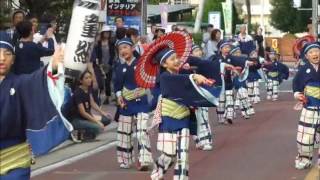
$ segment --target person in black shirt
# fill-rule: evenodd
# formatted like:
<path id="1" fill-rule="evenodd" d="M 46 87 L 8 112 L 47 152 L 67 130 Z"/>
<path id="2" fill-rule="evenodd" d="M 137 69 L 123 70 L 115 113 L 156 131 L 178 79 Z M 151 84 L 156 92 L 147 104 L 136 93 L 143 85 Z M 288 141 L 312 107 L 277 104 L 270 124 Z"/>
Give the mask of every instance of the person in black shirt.
<path id="1" fill-rule="evenodd" d="M 81 85 L 74 91 L 73 97 L 73 101 L 74 105 L 71 119 L 72 126 L 73 125 L 75 130 L 84 131 L 89 134 L 93 136 L 93 139 L 100 133 L 103 131 L 104 127 L 110 124 L 111 120 L 110 115 L 102 110 L 96 103 L 93 98 L 91 86 L 92 84 L 92 75 L 90 71 L 86 71 L 80 75 L 80 81 Z M 100 113 L 101 117 L 94 116 L 91 112 L 91 108 Z"/>

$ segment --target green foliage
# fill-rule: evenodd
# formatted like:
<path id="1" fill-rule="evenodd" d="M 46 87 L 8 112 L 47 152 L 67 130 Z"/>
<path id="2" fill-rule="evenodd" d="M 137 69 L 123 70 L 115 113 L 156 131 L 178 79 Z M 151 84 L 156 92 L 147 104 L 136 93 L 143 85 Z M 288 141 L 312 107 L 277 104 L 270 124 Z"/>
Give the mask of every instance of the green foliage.
<path id="1" fill-rule="evenodd" d="M 157 5 L 160 3 L 165 3 L 169 1 L 166 0 L 148 0 L 148 4 Z"/>
<path id="2" fill-rule="evenodd" d="M 292 7 L 294 1 L 290 0 L 271 0 L 271 5 L 274 7 L 271 12 L 271 25 L 280 30 L 284 32 L 295 33 L 306 31 L 306 29 L 308 22 L 312 15 L 312 11 L 299 11 L 295 8 Z M 305 8 L 309 8 L 313 5 L 311 0 L 305 0 L 303 1 L 302 2 L 302 7 Z"/>
<path id="3" fill-rule="evenodd" d="M 10 7 L 7 6 L 7 2 L 5 1 L 0 0 L 0 30 L 8 28 L 10 25 L 10 16 L 11 11 Z"/>
<path id="4" fill-rule="evenodd" d="M 193 33 L 192 36 L 194 43 L 198 45 L 201 45 L 202 39 L 202 33 Z"/>

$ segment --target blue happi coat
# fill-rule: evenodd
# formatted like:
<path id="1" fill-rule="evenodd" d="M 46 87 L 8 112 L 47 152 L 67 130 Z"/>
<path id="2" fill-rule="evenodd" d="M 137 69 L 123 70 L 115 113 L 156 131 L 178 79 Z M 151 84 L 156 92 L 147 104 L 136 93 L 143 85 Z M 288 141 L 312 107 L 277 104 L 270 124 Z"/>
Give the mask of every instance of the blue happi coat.
<path id="1" fill-rule="evenodd" d="M 314 68 L 312 64 L 308 63 L 301 67 L 300 67 L 296 75 L 293 80 L 293 90 L 296 94 L 296 92 L 304 93 L 307 99 L 307 103 L 303 106 L 306 108 L 311 107 L 315 107 L 320 109 L 320 67 L 318 64 L 318 71 Z"/>
<path id="2" fill-rule="evenodd" d="M 115 93 L 120 95 L 124 88 L 131 90 L 138 88 L 138 87 L 135 80 L 135 73 L 134 75 L 136 65 L 138 61 L 138 60 L 134 58 L 131 63 L 131 64 L 124 63 L 122 64 L 118 64 L 115 71 L 114 88 Z M 122 115 L 129 116 L 136 115 L 137 113 L 144 112 L 148 112 L 150 111 L 150 107 L 148 102 L 147 95 L 138 98 L 130 101 L 125 100 L 126 106 L 125 108 L 120 108 L 118 112 Z"/>
<path id="3" fill-rule="evenodd" d="M 60 67 L 59 73 L 54 77 L 49 73 L 52 78 L 48 78 L 47 72 L 53 72 L 50 65 L 48 68 L 43 68 L 29 75 L 15 75 L 10 72 L 0 84 L 0 150 L 26 141 L 27 140 L 31 145 L 34 155 L 41 155 L 46 153 L 59 144 L 68 138 L 72 127 L 62 115 L 60 110 L 63 103 L 64 89 L 64 85 L 63 68 Z"/>

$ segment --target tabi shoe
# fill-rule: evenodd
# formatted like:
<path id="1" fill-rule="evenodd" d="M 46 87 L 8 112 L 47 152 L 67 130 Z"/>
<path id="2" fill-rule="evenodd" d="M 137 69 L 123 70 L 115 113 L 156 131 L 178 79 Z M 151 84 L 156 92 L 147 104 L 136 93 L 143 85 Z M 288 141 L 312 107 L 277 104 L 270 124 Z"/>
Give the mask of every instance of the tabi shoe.
<path id="1" fill-rule="evenodd" d="M 296 157 L 295 164 L 295 168 L 299 170 L 307 169 L 311 167 L 312 163 L 312 161 L 308 159 L 304 158 Z"/>
<path id="2" fill-rule="evenodd" d="M 266 98 L 267 100 L 271 100 L 271 96 L 269 94 Z"/>
<path id="3" fill-rule="evenodd" d="M 120 165 L 121 170 L 122 169 L 129 169 L 130 167 L 130 165 L 122 163 Z"/>
<path id="4" fill-rule="evenodd" d="M 211 151 L 213 148 L 211 144 L 205 144 L 202 149 L 202 150 L 207 151 Z"/>

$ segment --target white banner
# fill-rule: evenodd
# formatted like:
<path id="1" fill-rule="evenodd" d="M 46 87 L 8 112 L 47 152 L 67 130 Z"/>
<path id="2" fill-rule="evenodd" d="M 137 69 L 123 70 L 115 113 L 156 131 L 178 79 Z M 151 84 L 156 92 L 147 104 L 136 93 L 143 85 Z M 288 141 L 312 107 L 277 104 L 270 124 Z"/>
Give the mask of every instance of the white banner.
<path id="1" fill-rule="evenodd" d="M 221 13 L 217 11 L 211 11 L 213 12 L 209 12 L 208 17 L 208 23 L 213 25 L 214 27 L 214 29 L 221 29 Z"/>
<path id="2" fill-rule="evenodd" d="M 95 37 L 98 31 L 98 23 L 100 11 L 100 0 L 79 0 L 75 2 L 73 9 L 71 21 L 69 29 L 67 41 L 66 45 L 64 61 L 65 67 L 73 70 L 84 71 L 87 67 L 87 62 L 90 57 L 93 46 L 94 45 Z"/>
<path id="3" fill-rule="evenodd" d="M 301 0 L 293 0 L 293 7 L 296 8 L 300 8 L 301 6 Z"/>
<path id="4" fill-rule="evenodd" d="M 160 3 L 159 6 L 160 4 L 160 10 L 161 20 L 161 24 L 162 28 L 167 28 L 168 22 L 168 5 L 164 3 Z"/>

